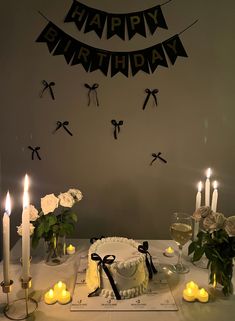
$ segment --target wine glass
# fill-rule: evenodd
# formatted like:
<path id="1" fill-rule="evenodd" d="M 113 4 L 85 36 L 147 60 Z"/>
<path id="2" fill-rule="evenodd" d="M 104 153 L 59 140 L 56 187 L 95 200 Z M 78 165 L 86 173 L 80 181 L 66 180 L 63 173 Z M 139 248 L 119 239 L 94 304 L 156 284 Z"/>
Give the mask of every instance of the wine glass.
<path id="1" fill-rule="evenodd" d="M 176 273 L 183 274 L 189 272 L 189 268 L 182 263 L 182 249 L 185 244 L 192 238 L 192 217 L 185 213 L 173 213 L 172 216 L 171 220 L 170 231 L 172 239 L 176 242 L 179 248 L 178 256 L 178 260 L 176 264 L 171 266 L 170 269 L 171 271 Z"/>

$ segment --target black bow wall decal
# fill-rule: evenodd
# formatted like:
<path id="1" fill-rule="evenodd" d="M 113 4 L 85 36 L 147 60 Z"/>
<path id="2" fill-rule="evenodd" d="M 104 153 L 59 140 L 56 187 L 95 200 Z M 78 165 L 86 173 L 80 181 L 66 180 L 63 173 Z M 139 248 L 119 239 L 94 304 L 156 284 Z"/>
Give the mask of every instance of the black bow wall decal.
<path id="1" fill-rule="evenodd" d="M 114 125 L 114 138 L 117 139 L 117 133 L 120 133 L 120 126 L 123 125 L 123 121 L 121 119 L 118 123 L 116 120 L 111 120 L 112 125 Z"/>
<path id="2" fill-rule="evenodd" d="M 53 88 L 51 87 L 55 86 L 55 82 L 49 82 L 49 83 L 45 80 L 43 80 L 42 83 L 44 87 L 41 93 L 40 97 L 42 97 L 44 93 L 48 88 L 52 99 L 55 100 L 55 95 L 54 97 Z"/>
<path id="3" fill-rule="evenodd" d="M 115 256 L 113 255 L 107 255 L 102 259 L 97 253 L 93 253 L 91 254 L 91 258 L 93 261 L 97 261 L 97 265 L 98 269 L 100 266 L 104 271 L 108 278 L 111 286 L 115 295 L 116 299 L 120 301 L 121 297 L 118 291 L 115 283 L 107 265 L 107 264 L 109 265 L 113 263 L 115 259 Z M 88 295 L 88 297 L 90 297 L 96 295 L 97 295 L 100 290 L 100 287 L 97 288 L 97 289 Z"/>
<path id="4" fill-rule="evenodd" d="M 69 122 L 68 121 L 60 122 L 62 121 L 57 121 L 57 126 L 53 133 L 54 133 L 59 129 L 62 127 L 70 136 L 74 136 L 73 135 L 69 130 L 67 127 L 69 124 Z"/>
<path id="5" fill-rule="evenodd" d="M 160 91 L 157 89 L 155 89 L 151 90 L 147 88 L 146 90 L 145 88 L 145 93 L 147 93 L 147 95 L 143 105 L 143 110 L 144 110 L 146 106 L 151 95 L 153 96 L 155 103 L 156 107 L 158 105 L 157 100 L 156 94 Z"/>
<path id="6" fill-rule="evenodd" d="M 148 271 L 149 275 L 149 279 L 152 279 L 153 275 L 153 273 L 156 274 L 157 272 L 157 270 L 154 265 L 152 261 L 152 257 L 149 252 L 148 249 L 148 242 L 146 241 L 144 241 L 143 244 L 138 246 L 138 251 L 142 253 L 146 254 L 146 264 Z M 149 263 L 148 257 L 149 256 L 150 261 Z"/>
<path id="7" fill-rule="evenodd" d="M 167 161 L 159 155 L 163 154 L 161 152 L 157 153 L 159 154 L 153 153 L 152 154 L 153 159 L 150 164 L 151 166 L 155 160 L 156 161 L 158 159 L 165 163 L 167 163 Z"/>
<path id="8" fill-rule="evenodd" d="M 90 105 L 91 99 L 91 92 L 93 91 L 95 94 L 96 105 L 99 106 L 99 103 L 97 91 L 96 89 L 100 86 L 96 83 L 91 86 L 87 84 L 84 84 L 84 85 L 88 90 L 88 106 Z"/>
<path id="9" fill-rule="evenodd" d="M 41 159 L 41 158 L 38 152 L 39 149 L 40 151 L 40 147 L 38 147 L 38 146 L 34 148 L 30 146 L 27 147 L 32 151 L 32 157 L 31 155 L 32 159 L 33 161 L 34 159 L 34 157 L 35 153 L 37 157 L 40 161 Z"/>
<path id="10" fill-rule="evenodd" d="M 106 237 L 104 236 L 102 236 L 99 238 L 94 237 L 90 239 L 90 243 L 92 244 L 98 240 L 100 240 Z"/>

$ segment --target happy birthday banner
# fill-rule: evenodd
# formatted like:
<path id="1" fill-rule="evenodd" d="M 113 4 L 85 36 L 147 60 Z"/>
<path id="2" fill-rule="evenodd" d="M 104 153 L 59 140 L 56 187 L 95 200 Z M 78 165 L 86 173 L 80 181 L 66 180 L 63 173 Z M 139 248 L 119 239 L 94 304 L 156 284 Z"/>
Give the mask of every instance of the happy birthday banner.
<path id="1" fill-rule="evenodd" d="M 154 72 L 158 66 L 168 67 L 166 56 L 167 55 L 172 65 L 174 65 L 178 57 L 188 57 L 178 34 L 177 34 L 161 43 L 145 49 L 129 52 L 113 52 L 92 47 L 78 41 L 64 32 L 51 22 L 49 22 L 37 39 L 36 42 L 46 43 L 49 51 L 53 56 L 59 55 L 63 55 L 67 63 L 72 66 L 81 64 L 85 70 L 91 72 L 97 70 L 101 70 L 104 75 L 107 76 L 110 64 L 111 66 L 111 78 L 120 72 L 128 78 L 129 72 L 129 62 L 132 75 L 133 76 L 139 71 L 141 70 L 149 74 Z M 180 33 L 182 33 L 193 25 L 196 21 Z"/>
<path id="2" fill-rule="evenodd" d="M 106 35 L 108 39 L 115 35 L 119 36 L 121 39 L 125 40 L 125 32 L 127 26 L 127 32 L 130 40 L 135 34 L 139 34 L 146 38 L 146 23 L 152 36 L 158 27 L 168 29 L 164 16 L 160 7 L 173 0 L 169 0 L 162 5 L 158 5 L 140 12 L 129 13 L 125 14 L 109 13 L 102 11 L 97 9 L 91 8 L 79 2 L 74 0 L 72 5 L 64 21 L 65 22 L 74 22 L 79 30 L 80 31 L 85 24 L 84 33 L 88 32 L 93 31 L 101 38 L 105 27 L 105 23 L 107 23 L 107 33 Z"/>

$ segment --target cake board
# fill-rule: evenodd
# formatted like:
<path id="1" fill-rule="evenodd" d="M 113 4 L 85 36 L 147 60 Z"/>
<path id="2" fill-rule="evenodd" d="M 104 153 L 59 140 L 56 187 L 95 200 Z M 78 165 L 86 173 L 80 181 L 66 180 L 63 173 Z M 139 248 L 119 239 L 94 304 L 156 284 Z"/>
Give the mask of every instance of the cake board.
<path id="1" fill-rule="evenodd" d="M 102 296 L 88 297 L 89 291 L 86 285 L 85 280 L 86 271 L 87 265 L 87 257 L 81 256 L 79 260 L 79 264 L 74 292 L 70 310 L 73 311 L 177 311 L 178 309 L 164 274 L 156 258 L 153 258 L 154 263 L 158 270 L 158 272 L 149 283 L 148 288 L 146 293 L 140 296 L 128 299 L 120 300 L 106 298 Z"/>

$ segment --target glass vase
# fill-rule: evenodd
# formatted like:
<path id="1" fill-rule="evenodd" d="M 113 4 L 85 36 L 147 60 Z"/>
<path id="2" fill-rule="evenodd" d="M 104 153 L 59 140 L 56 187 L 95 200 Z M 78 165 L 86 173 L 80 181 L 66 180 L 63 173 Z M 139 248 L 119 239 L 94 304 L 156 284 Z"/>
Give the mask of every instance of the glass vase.
<path id="1" fill-rule="evenodd" d="M 65 236 L 61 236 L 57 235 L 54 234 L 52 238 L 50 240 L 46 241 L 45 242 L 45 263 L 48 265 L 52 266 L 59 265 L 65 262 L 67 257 L 66 256 L 66 240 Z"/>
<path id="2" fill-rule="evenodd" d="M 233 294 L 233 285 L 232 281 L 233 273 L 233 259 L 230 258 L 226 260 L 221 264 L 221 262 L 214 261 L 210 261 L 209 264 L 209 282 L 212 291 L 215 296 L 221 294 L 222 292 L 224 296 L 228 296 L 232 294 Z"/>

